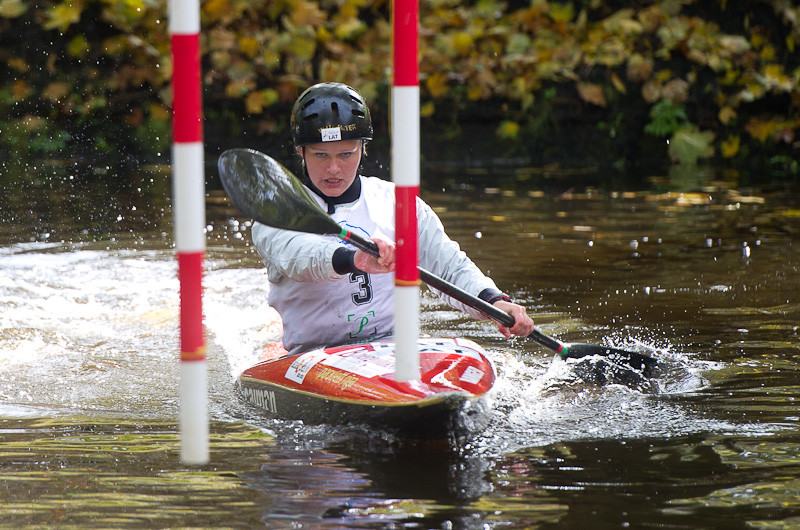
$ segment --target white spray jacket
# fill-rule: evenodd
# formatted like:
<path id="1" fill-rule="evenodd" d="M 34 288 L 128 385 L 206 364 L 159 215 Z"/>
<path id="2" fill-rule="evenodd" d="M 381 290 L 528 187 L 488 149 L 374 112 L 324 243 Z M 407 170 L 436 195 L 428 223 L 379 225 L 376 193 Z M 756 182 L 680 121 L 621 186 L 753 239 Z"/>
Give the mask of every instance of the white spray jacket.
<path id="1" fill-rule="evenodd" d="M 291 354 L 324 346 L 366 342 L 391 336 L 394 322 L 394 274 L 367 274 L 359 271 L 342 275 L 334 271 L 333 254 L 339 247 L 350 245 L 333 236 L 323 236 L 273 228 L 256 222 L 252 229 L 253 241 L 266 266 L 270 283 L 269 302 L 281 315 L 284 330 L 283 345 Z M 447 235 L 439 218 L 428 205 L 418 198 L 417 203 L 420 266 L 476 296 L 487 289 L 497 290 L 495 283 L 483 273 Z M 394 241 L 394 184 L 374 177 L 359 177 L 361 181 L 361 194 L 354 202 L 337 205 L 331 217 L 339 224 L 364 237 L 380 237 Z M 480 320 L 487 319 L 483 314 L 435 290 L 446 303 Z M 325 209 L 325 201 L 312 192 L 312 196 Z"/>

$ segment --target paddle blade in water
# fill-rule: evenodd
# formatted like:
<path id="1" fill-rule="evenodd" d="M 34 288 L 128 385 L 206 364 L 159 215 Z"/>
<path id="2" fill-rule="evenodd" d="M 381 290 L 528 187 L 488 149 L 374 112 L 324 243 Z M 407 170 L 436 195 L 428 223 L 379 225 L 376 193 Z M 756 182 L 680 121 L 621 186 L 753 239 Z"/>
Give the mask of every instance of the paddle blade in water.
<path id="1" fill-rule="evenodd" d="M 561 353 L 563 358 L 583 359 L 587 357 L 598 356 L 614 364 L 627 367 L 646 377 L 653 377 L 657 375 L 658 371 L 658 364 L 656 360 L 648 355 L 616 348 L 590 344 L 568 344 L 566 354 Z"/>
<path id="2" fill-rule="evenodd" d="M 623 350 L 616 348 L 590 344 L 569 344 L 566 353 L 562 353 L 562 358 L 576 361 L 574 368 L 576 374 L 585 382 L 598 385 L 613 384 L 620 384 L 639 391 L 650 393 L 657 392 L 658 388 L 655 378 L 658 374 L 659 368 L 658 362 L 651 357 L 640 353 Z"/>
<path id="3" fill-rule="evenodd" d="M 254 150 L 246 149 L 231 149 L 224 152 L 218 160 L 218 168 L 223 186 L 234 205 L 246 215 L 263 224 L 277 228 L 317 234 L 339 234 L 340 228 L 319 206 L 299 180 L 287 169 L 269 156 Z"/>

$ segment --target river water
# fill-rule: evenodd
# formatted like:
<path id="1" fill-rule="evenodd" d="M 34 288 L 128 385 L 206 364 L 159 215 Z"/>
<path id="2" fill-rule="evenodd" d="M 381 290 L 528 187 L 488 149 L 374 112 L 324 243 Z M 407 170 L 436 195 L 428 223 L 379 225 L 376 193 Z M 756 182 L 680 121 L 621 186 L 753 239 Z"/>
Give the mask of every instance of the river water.
<path id="1" fill-rule="evenodd" d="M 448 177 L 423 188 L 422 195 L 439 213 L 449 233 L 498 284 L 527 307 L 542 330 L 567 342 L 596 342 L 647 352 L 661 360 L 665 370 L 648 389 L 583 384 L 569 366 L 530 341 L 503 339 L 489 323 L 471 321 L 423 291 L 422 331 L 431 335 L 468 337 L 483 345 L 497 365 L 499 378 L 492 395 L 489 428 L 462 443 L 409 441 L 385 433 L 266 420 L 238 400 L 232 388 L 236 375 L 256 360 L 259 347 L 280 337 L 275 314 L 267 305 L 267 279 L 249 242 L 249 221 L 227 205 L 220 191 L 209 191 L 204 310 L 208 335 L 209 403 L 211 418 L 211 463 L 200 467 L 183 466 L 177 457 L 178 299 L 167 167 L 141 167 L 123 181 L 110 170 L 61 163 L 6 168 L 0 212 L 0 411 L 0 526 L 136 528 L 192 527 L 347 528 L 787 528 L 800 527 L 800 285 L 800 207 L 795 189 L 742 188 L 705 176 L 688 183 L 653 178 L 643 190 L 573 187 L 568 179 L 510 179 L 490 187 L 476 179 Z"/>

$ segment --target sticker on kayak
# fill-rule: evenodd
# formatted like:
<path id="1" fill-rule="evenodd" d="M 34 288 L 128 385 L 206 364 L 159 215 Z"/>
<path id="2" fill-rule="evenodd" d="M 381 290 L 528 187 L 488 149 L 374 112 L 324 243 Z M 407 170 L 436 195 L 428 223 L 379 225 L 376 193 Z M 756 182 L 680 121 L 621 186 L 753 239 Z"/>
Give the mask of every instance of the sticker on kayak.
<path id="1" fill-rule="evenodd" d="M 473 366 L 469 366 L 460 377 L 461 381 L 471 384 L 475 384 L 479 383 L 485 373 L 481 370 Z"/>
<path id="2" fill-rule="evenodd" d="M 302 384 L 307 373 L 317 364 L 328 356 L 325 352 L 318 350 L 306 353 L 298 357 L 289 367 L 285 375 L 286 378 L 299 384 Z"/>
<path id="3" fill-rule="evenodd" d="M 331 355 L 328 359 L 322 362 L 322 364 L 358 375 L 367 378 L 386 375 L 394 372 L 395 366 L 394 348 L 380 348 L 365 347 L 352 351 L 346 351 L 335 355 Z"/>
<path id="4" fill-rule="evenodd" d="M 419 342 L 420 350 L 429 353 L 443 353 L 447 354 L 454 353 L 460 355 L 469 357 L 480 361 L 481 357 L 478 352 L 480 347 L 475 343 L 467 339 L 421 339 Z"/>

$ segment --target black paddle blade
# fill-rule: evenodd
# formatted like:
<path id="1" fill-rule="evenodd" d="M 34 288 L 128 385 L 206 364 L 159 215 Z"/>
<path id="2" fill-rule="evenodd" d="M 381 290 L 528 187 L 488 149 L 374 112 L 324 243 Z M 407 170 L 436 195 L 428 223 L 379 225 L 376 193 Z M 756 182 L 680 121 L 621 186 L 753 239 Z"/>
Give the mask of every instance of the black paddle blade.
<path id="1" fill-rule="evenodd" d="M 253 149 L 228 149 L 219 157 L 218 168 L 223 186 L 234 205 L 246 215 L 263 224 L 277 228 L 317 234 L 340 234 L 340 227 L 319 206 L 299 180 L 287 169 L 269 156 Z"/>
<path id="2" fill-rule="evenodd" d="M 602 358 L 610 366 L 624 367 L 628 372 L 633 371 L 641 376 L 648 378 L 658 376 L 658 362 L 653 358 L 644 354 L 611 347 L 589 344 L 576 343 L 578 344 L 568 344 L 565 352 L 561 352 L 562 359 L 582 359 L 595 356 Z"/>
<path id="3" fill-rule="evenodd" d="M 659 365 L 655 359 L 644 354 L 623 350 L 617 348 L 588 344 L 569 344 L 566 352 L 560 353 L 563 359 L 578 360 L 573 369 L 579 378 L 588 383 L 596 385 L 619 384 L 638 391 L 649 393 L 654 393 L 658 391 L 658 386 L 655 378 L 658 374 Z"/>

